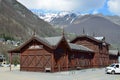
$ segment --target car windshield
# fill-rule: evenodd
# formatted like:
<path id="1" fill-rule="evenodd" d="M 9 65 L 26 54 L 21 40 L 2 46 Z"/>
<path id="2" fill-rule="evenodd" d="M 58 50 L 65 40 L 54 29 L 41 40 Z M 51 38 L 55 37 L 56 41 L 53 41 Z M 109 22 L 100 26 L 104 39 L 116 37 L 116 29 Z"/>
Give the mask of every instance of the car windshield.
<path id="1" fill-rule="evenodd" d="M 112 64 L 108 67 L 114 67 L 115 64 Z"/>

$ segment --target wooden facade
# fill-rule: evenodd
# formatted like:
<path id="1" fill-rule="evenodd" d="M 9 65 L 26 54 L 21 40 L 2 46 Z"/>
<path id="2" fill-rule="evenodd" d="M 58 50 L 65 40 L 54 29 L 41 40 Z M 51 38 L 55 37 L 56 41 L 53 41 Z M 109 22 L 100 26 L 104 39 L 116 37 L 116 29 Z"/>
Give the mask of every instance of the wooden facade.
<path id="1" fill-rule="evenodd" d="M 90 37 L 84 36 L 86 37 L 78 37 L 75 39 L 70 42 L 72 43 L 67 42 L 66 38 L 63 36 L 56 37 L 42 38 L 35 36 L 34 36 L 22 45 L 16 49 L 15 49 L 8 51 L 10 54 L 10 61 L 12 64 L 12 54 L 15 53 L 19 53 L 20 55 L 20 71 L 25 71 L 48 72 L 48 71 L 53 72 L 64 71 L 78 69 L 86 68 L 101 67 L 105 66 L 109 64 L 108 44 L 106 42 L 106 45 L 101 42 L 101 41 L 94 39 Z M 11 66 L 10 69 L 11 71 Z"/>
<path id="2" fill-rule="evenodd" d="M 87 68 L 92 66 L 92 65 L 91 61 L 94 54 L 95 53 L 91 50 L 86 48 L 86 47 L 81 46 L 70 43 L 68 43 L 64 36 L 60 37 L 56 37 L 50 38 L 48 40 L 43 38 L 39 38 L 34 36 L 29 40 L 23 44 L 23 45 L 16 49 L 12 50 L 9 51 L 10 55 L 10 61 L 12 61 L 12 54 L 15 53 L 20 53 L 20 70 L 23 71 L 40 71 L 44 72 L 49 71 L 53 72 L 62 71 L 77 69 L 82 67 L 83 68 Z M 84 50 L 85 49 L 87 49 L 87 50 L 88 51 Z M 55 41 L 53 40 L 56 39 Z M 83 50 L 81 49 L 82 48 L 83 48 Z"/>
<path id="3" fill-rule="evenodd" d="M 118 59 L 120 55 L 119 51 L 117 50 L 109 50 L 109 64 L 116 63 L 118 63 Z"/>
<path id="4" fill-rule="evenodd" d="M 70 53 L 69 56 L 69 68 L 70 70 L 79 69 L 88 68 L 92 68 L 93 64 L 92 66 L 92 61 L 94 54 L 95 53 L 86 52 L 82 51 L 84 52 L 72 51 L 71 55 Z M 73 54 L 72 55 L 72 53 L 73 53 Z"/>
<path id="5" fill-rule="evenodd" d="M 71 41 L 71 43 L 78 44 L 78 45 L 82 45 L 91 49 L 94 50 L 95 55 L 94 56 L 92 60 L 93 67 L 101 67 L 105 66 L 109 64 L 109 51 L 108 53 L 109 48 L 109 44 L 106 43 L 102 41 L 96 39 L 90 36 L 85 35 L 81 35 L 83 36 L 80 36 Z"/>

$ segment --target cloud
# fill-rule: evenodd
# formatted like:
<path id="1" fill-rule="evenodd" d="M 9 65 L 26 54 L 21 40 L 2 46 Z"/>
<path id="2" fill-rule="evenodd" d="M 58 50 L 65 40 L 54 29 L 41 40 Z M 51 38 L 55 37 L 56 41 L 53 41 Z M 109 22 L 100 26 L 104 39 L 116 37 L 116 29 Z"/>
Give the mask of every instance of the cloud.
<path id="1" fill-rule="evenodd" d="M 120 4 L 120 0 L 109 0 L 107 4 L 108 6 L 109 11 L 110 11 L 115 14 L 118 15 L 120 15 L 120 6 L 119 8 Z"/>
<path id="2" fill-rule="evenodd" d="M 18 1 L 27 7 L 27 8 L 32 9 L 45 9 L 52 10 L 50 9 L 54 10 L 58 10 L 61 11 L 62 10 L 66 10 L 70 11 L 74 5 L 74 0 L 69 0 L 71 1 L 67 0 L 16 0 Z"/>
<path id="3" fill-rule="evenodd" d="M 98 14 L 99 13 L 96 9 L 95 11 L 94 9 L 93 14 Z"/>
<path id="4" fill-rule="evenodd" d="M 26 6 L 27 8 L 32 9 L 45 9 L 49 10 L 64 11 L 76 11 L 85 12 L 90 10 L 97 9 L 103 7 L 104 4 L 106 0 L 16 0 L 18 1 Z"/>
<path id="5" fill-rule="evenodd" d="M 79 0 L 79 2 L 77 4 L 76 10 L 80 9 L 79 10 L 79 11 L 84 12 L 92 10 L 96 10 L 103 7 L 105 3 L 106 0 Z"/>

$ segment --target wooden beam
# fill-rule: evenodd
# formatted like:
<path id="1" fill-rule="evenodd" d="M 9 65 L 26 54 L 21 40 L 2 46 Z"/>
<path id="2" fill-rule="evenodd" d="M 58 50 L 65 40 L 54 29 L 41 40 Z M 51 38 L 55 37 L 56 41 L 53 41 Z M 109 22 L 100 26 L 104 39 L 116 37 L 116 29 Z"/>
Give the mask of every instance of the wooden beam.
<path id="1" fill-rule="evenodd" d="M 66 64 L 67 70 L 68 72 L 68 51 L 66 49 L 66 60 L 67 64 L 66 62 L 67 66 Z"/>
<path id="2" fill-rule="evenodd" d="M 59 62 L 58 67 L 58 71 L 60 72 L 61 71 L 61 67 Z"/>
<path id="3" fill-rule="evenodd" d="M 10 53 L 10 72 L 12 68 L 11 69 L 12 59 L 12 53 Z"/>
<path id="4" fill-rule="evenodd" d="M 51 65 L 52 63 L 51 67 L 53 73 L 54 71 L 54 52 L 50 55 L 52 55 Z"/>
<path id="5" fill-rule="evenodd" d="M 21 65 L 22 62 L 21 59 L 22 61 L 21 51 L 19 57 L 20 55 L 20 72 L 21 70 L 22 63 Z"/>

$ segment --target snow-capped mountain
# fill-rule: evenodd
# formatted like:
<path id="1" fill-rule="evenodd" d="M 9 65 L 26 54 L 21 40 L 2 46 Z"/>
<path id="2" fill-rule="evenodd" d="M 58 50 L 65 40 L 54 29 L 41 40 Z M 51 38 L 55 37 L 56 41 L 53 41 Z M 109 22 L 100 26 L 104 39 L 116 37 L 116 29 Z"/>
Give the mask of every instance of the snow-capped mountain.
<path id="1" fill-rule="evenodd" d="M 44 13 L 40 11 L 37 10 L 36 12 L 36 10 L 32 10 L 33 13 L 37 15 L 42 19 L 45 21 L 49 22 L 50 23 L 54 26 L 65 27 L 65 25 L 71 24 L 77 17 L 78 15 L 74 13 L 65 11 L 54 13 L 52 13 L 48 12 L 50 13 L 44 12 Z"/>
<path id="2" fill-rule="evenodd" d="M 120 17 L 118 16 L 110 16 L 99 14 L 79 14 L 79 15 L 76 13 L 66 12 L 52 13 L 48 12 L 50 13 L 46 13 L 36 14 L 39 15 L 40 18 L 44 19 L 44 20 L 49 22 L 51 24 L 56 27 L 56 26 L 59 27 L 66 27 L 64 28 L 65 30 L 66 31 L 71 33 L 75 33 L 79 35 L 80 34 L 82 34 L 84 28 L 86 34 L 90 35 L 101 36 L 105 36 L 105 37 L 107 41 L 108 42 L 113 44 L 117 46 L 119 46 L 120 42 L 119 39 L 120 41 Z"/>
<path id="3" fill-rule="evenodd" d="M 57 14 L 53 13 L 54 14 L 49 13 L 43 14 L 40 13 L 36 15 L 40 16 L 39 17 L 45 21 L 50 22 L 56 17 L 57 17 Z M 35 14 L 36 14 L 36 13 L 35 12 Z"/>
<path id="4" fill-rule="evenodd" d="M 74 13 L 69 13 L 61 12 L 63 13 L 59 13 L 57 17 L 53 18 L 50 23 L 54 25 L 54 26 L 65 27 L 67 26 L 65 25 L 68 25 L 72 23 L 77 17 L 78 15 Z"/>

